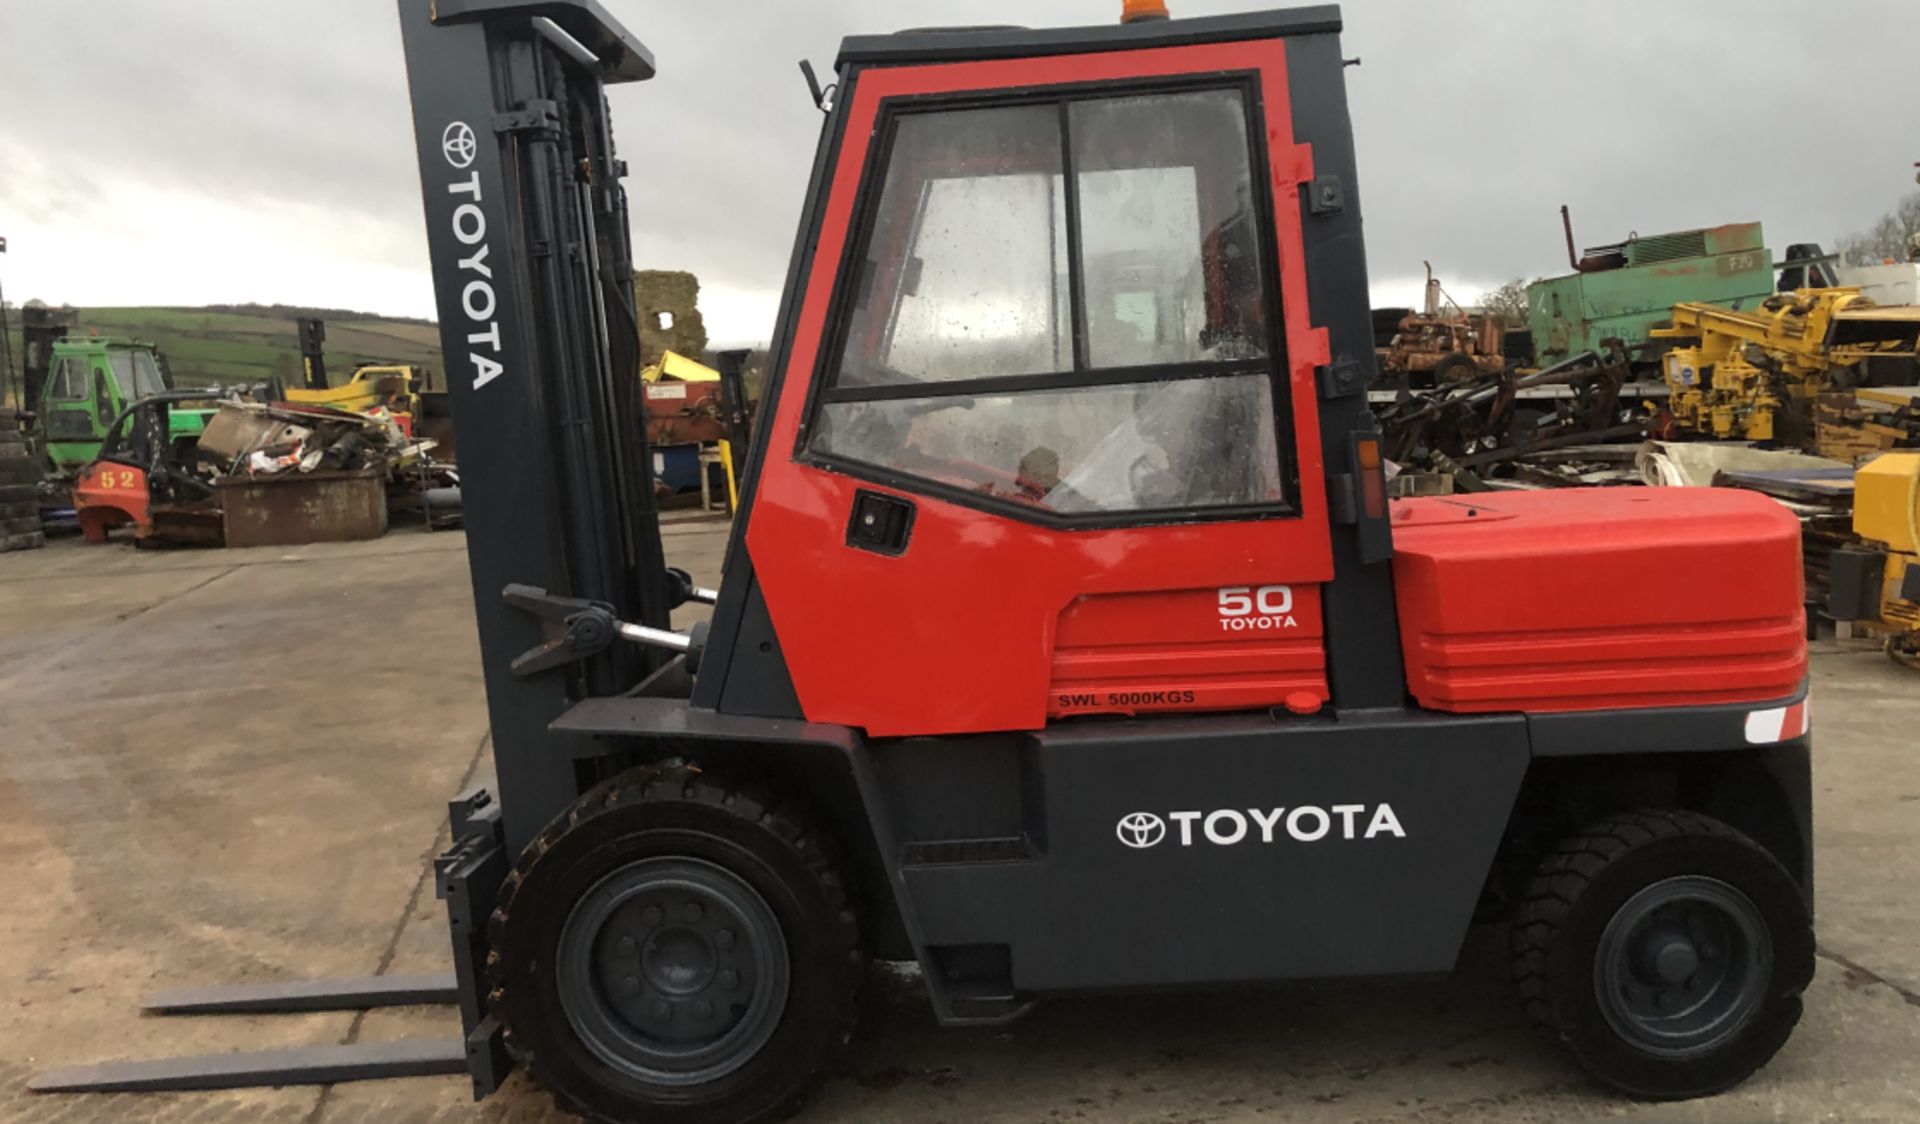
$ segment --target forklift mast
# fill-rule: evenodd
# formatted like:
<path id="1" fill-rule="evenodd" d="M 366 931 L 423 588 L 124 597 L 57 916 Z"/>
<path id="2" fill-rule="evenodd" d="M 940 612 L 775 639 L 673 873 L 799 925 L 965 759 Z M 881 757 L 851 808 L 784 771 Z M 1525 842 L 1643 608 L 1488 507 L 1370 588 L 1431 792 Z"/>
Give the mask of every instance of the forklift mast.
<path id="1" fill-rule="evenodd" d="M 324 391 L 330 386 L 325 363 L 325 321 L 317 318 L 302 318 L 296 321 L 302 361 L 304 385 L 307 389 Z"/>
<path id="2" fill-rule="evenodd" d="M 515 853 L 578 794 L 571 772 L 553 768 L 548 725 L 576 698 L 620 692 L 650 669 L 649 652 L 622 645 L 569 665 L 565 674 L 516 678 L 510 660 L 548 640 L 536 618 L 508 606 L 502 592 L 512 582 L 605 606 L 619 619 L 665 629 L 671 606 L 640 393 L 639 354 L 622 160 L 615 153 L 604 87 L 654 76 L 652 54 L 594 0 L 401 0 L 400 11 L 451 405 L 461 441 L 468 544 L 506 844 Z"/>
<path id="3" fill-rule="evenodd" d="M 71 310 L 57 310 L 32 302 L 21 311 L 22 361 L 22 407 L 28 414 L 38 414 L 43 391 L 54 361 L 53 345 L 68 338 L 73 326 L 74 317 Z"/>

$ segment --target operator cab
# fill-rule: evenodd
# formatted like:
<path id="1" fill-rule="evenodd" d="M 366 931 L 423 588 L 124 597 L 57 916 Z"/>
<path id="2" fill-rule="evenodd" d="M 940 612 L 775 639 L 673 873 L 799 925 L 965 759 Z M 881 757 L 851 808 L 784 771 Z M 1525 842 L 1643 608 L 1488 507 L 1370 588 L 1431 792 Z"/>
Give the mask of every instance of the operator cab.
<path id="1" fill-rule="evenodd" d="M 1327 9 L 1058 32 L 957 30 L 848 40 L 810 223 L 815 246 L 786 305 L 752 481 L 695 703 L 853 726 L 877 736 L 1032 730 L 1064 717 L 1284 708 L 1310 714 L 1335 697 L 1324 640 L 1337 552 L 1357 568 L 1343 596 L 1391 601 L 1380 471 L 1361 388 L 1367 355 L 1365 333 L 1316 326 L 1308 311 L 1315 292 L 1365 291 L 1357 223 L 1349 206 L 1345 107 L 1334 83 L 1308 102 L 1293 97 L 1299 74 L 1339 68 Z M 1350 704 L 1401 699 L 1396 661 L 1349 676 Z M 912 606 L 907 621 L 874 605 Z M 1308 256 L 1325 258 L 1310 286 Z"/>
<path id="2" fill-rule="evenodd" d="M 46 386 L 41 397 L 49 455 L 57 469 L 70 473 L 97 457 L 100 443 L 115 418 L 133 401 L 173 388 L 170 378 L 150 345 L 94 337 L 54 343 Z"/>

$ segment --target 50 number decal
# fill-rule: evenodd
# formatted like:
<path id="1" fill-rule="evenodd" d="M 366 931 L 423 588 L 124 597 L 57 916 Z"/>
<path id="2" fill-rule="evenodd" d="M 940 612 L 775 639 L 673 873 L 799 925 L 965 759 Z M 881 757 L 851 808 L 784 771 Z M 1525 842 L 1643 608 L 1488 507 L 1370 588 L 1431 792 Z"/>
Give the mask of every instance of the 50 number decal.
<path id="1" fill-rule="evenodd" d="M 1257 611 L 1262 614 L 1286 614 L 1293 611 L 1293 596 L 1289 585 L 1268 585 L 1255 589 L 1251 587 L 1228 587 L 1218 590 L 1219 612 L 1222 617 L 1242 617 L 1251 615 Z"/>
<path id="2" fill-rule="evenodd" d="M 1294 598 L 1289 585 L 1266 585 L 1258 587 L 1226 587 L 1218 589 L 1218 612 L 1222 631 L 1275 630 L 1298 628 L 1297 622 L 1293 616 Z"/>

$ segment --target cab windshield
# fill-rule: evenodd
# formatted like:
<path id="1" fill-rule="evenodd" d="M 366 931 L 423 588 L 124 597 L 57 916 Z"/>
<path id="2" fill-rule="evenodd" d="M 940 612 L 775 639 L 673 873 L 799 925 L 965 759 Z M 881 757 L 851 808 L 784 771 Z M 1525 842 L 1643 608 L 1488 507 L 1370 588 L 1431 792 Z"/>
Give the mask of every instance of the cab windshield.
<path id="1" fill-rule="evenodd" d="M 144 349 L 114 348 L 109 351 L 110 363 L 121 397 L 128 401 L 156 394 L 166 389 L 164 380 L 151 352 Z"/>

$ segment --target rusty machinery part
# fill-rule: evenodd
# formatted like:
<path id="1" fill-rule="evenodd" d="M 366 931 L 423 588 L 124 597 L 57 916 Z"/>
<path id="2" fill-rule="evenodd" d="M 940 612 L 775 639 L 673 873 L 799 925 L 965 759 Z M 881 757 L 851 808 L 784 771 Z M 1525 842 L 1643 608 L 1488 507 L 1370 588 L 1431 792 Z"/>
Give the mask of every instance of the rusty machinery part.
<path id="1" fill-rule="evenodd" d="M 1499 373 L 1508 367 L 1503 350 L 1503 326 L 1497 318 L 1463 313 L 1457 310 L 1451 311 L 1409 312 L 1400 319 L 1385 346 L 1377 348 L 1378 369 L 1384 381 L 1410 387 L 1414 376 L 1432 376 L 1418 380 L 1424 385 L 1438 385 L 1470 379 L 1482 373 Z"/>
<path id="2" fill-rule="evenodd" d="M 1639 435 L 1645 428 L 1622 414 L 1618 396 L 1630 370 L 1624 352 L 1613 350 L 1604 355 L 1588 353 L 1534 373 L 1487 372 L 1469 381 L 1447 383 L 1423 392 L 1403 391 L 1398 400 L 1378 410 L 1386 456 L 1397 463 L 1442 472 L 1497 463 L 1532 451 L 1588 441 L 1613 440 Z M 1520 391 L 1554 385 L 1567 385 L 1571 396 L 1521 406 Z"/>

